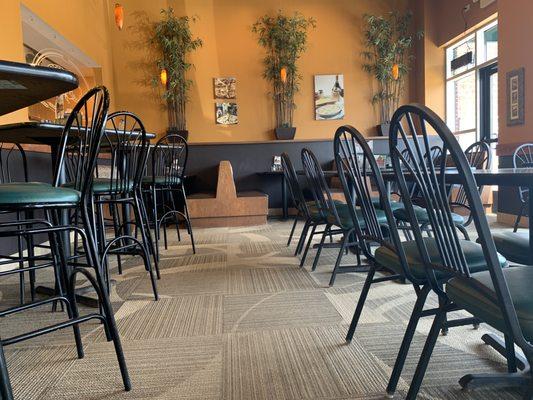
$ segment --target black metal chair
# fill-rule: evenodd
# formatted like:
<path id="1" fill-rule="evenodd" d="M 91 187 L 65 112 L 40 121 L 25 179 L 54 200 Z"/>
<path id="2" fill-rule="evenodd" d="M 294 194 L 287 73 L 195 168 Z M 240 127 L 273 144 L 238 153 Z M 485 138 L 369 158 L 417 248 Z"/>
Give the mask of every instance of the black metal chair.
<path id="1" fill-rule="evenodd" d="M 404 204 L 411 223 L 414 240 L 413 244 L 427 283 L 424 287 L 426 291 L 431 290 L 439 297 L 439 307 L 435 310 L 426 310 L 422 311 L 421 307 L 413 313 L 388 387 L 389 396 L 394 393 L 406 354 L 405 343 L 411 341 L 416 323 L 412 326 L 413 317 L 418 318 L 429 315 L 435 315 L 432 327 L 427 338 L 426 343 L 407 395 L 407 399 L 415 399 L 417 395 L 434 346 L 440 331 L 444 328 L 472 323 L 471 318 L 448 321 L 447 316 L 449 312 L 464 308 L 474 314 L 474 318 L 491 323 L 484 312 L 478 312 L 484 309 L 488 295 L 492 302 L 497 301 L 501 293 L 491 293 L 486 285 L 484 290 L 475 276 L 503 277 L 502 267 L 506 266 L 505 260 L 496 252 L 481 202 L 479 192 L 468 160 L 454 136 L 440 118 L 428 108 L 418 105 L 407 105 L 399 108 L 394 115 L 391 124 L 390 144 L 392 163 L 401 191 L 404 195 Z M 460 176 L 475 226 L 480 237 L 480 244 L 460 239 L 458 226 L 453 220 L 446 180 L 447 156 L 451 158 Z M 424 237 L 420 222 L 417 218 L 413 202 L 409 199 L 407 181 L 416 181 L 425 204 L 433 237 Z M 436 165 L 424 163 L 423 157 L 429 147 L 428 129 L 435 131 L 443 141 L 443 154 L 442 161 Z M 451 294 L 450 288 L 457 286 L 451 282 L 467 285 L 465 291 L 471 290 L 480 296 L 473 305 L 466 300 L 455 301 L 463 298 L 462 294 Z M 407 146 L 414 163 L 408 163 L 396 149 L 399 143 L 406 144 L 409 140 L 411 144 Z M 506 315 L 510 303 L 506 302 L 502 310 Z M 511 345 L 507 352 L 514 352 Z M 445 290 L 443 286 L 451 279 Z M 464 296 L 472 301 L 473 297 Z M 508 368 L 513 368 L 511 361 Z"/>
<path id="2" fill-rule="evenodd" d="M 309 150 L 305 148 L 302 151 L 302 162 L 309 187 L 312 193 L 315 204 L 315 209 L 321 221 L 326 221 L 326 224 L 317 251 L 313 265 L 313 271 L 316 267 L 327 235 L 342 235 L 340 248 L 329 283 L 329 287 L 333 285 L 338 273 L 357 272 L 367 272 L 367 267 L 361 264 L 360 250 L 359 243 L 355 236 L 355 228 L 354 221 L 351 217 L 349 207 L 345 204 L 340 204 L 333 199 L 322 169 L 315 155 Z M 357 264 L 341 266 L 341 262 L 344 254 L 350 247 L 354 249 L 356 254 Z M 314 233 L 315 225 L 307 244 L 306 253 L 310 245 L 312 237 Z"/>
<path id="3" fill-rule="evenodd" d="M 117 255 L 118 271 L 122 274 L 121 256 L 126 255 L 141 256 L 144 262 L 145 267 L 149 274 L 155 299 L 158 299 L 156 279 L 153 270 L 150 253 L 153 257 L 153 264 L 159 279 L 160 275 L 155 247 L 151 235 L 145 207 L 142 196 L 142 180 L 147 160 L 149 145 L 144 126 L 139 117 L 132 113 L 120 110 L 109 115 L 101 143 L 95 178 L 93 182 L 93 192 L 96 215 L 97 240 L 101 262 L 105 269 L 108 286 L 110 281 L 108 255 Z M 106 207 L 110 211 L 113 233 L 112 237 L 107 237 L 104 211 Z M 140 240 L 133 235 L 140 232 Z M 130 217 L 133 210 L 133 221 Z"/>
<path id="4" fill-rule="evenodd" d="M 44 210 L 48 218 L 44 220 L 19 221 L 1 224 L 0 237 L 13 237 L 45 234 L 49 234 L 53 257 L 53 261 L 31 267 L 33 270 L 54 267 L 57 294 L 50 298 L 3 310 L 0 315 L 6 318 L 10 315 L 52 303 L 60 302 L 65 306 L 68 317 L 66 321 L 43 327 L 8 338 L 0 338 L 0 392 L 3 399 L 12 400 L 13 396 L 4 355 L 3 347 L 68 327 L 73 327 L 78 356 L 83 359 L 84 353 L 78 324 L 95 319 L 103 324 L 107 339 L 113 341 L 125 389 L 130 390 L 131 384 L 112 308 L 100 264 L 93 234 L 94 226 L 91 213 L 92 199 L 92 183 L 100 141 L 106 122 L 109 105 L 109 95 L 105 87 L 98 87 L 89 91 L 75 106 L 66 123 L 58 149 L 59 161 L 54 167 L 54 182 L 52 186 L 44 184 L 20 183 L 4 184 L 0 185 L 0 211 L 13 211 Z M 100 306 L 99 311 L 79 317 L 75 295 L 75 288 L 81 275 L 96 289 Z M 81 225 L 59 225 L 59 212 L 74 209 L 80 210 Z M 81 240 L 83 254 L 70 255 L 69 233 L 75 232 Z M 75 169 L 65 168 L 67 151 L 74 150 L 77 155 Z M 59 185 L 65 173 L 73 184 L 73 188 L 64 188 Z M 2 276 L 19 272 L 15 270 L 2 272 Z M 60 239 L 68 242 L 59 244 Z"/>
<path id="5" fill-rule="evenodd" d="M 529 168 L 533 167 L 533 144 L 527 143 L 518 147 L 515 151 L 513 155 L 513 168 Z M 521 204 L 519 212 L 515 221 L 513 232 L 517 232 L 521 218 L 525 213 L 528 208 L 529 194 L 529 188 L 525 187 L 519 187 L 519 196 Z"/>
<path id="6" fill-rule="evenodd" d="M 185 186 L 185 174 L 188 156 L 188 144 L 182 136 L 175 134 L 169 134 L 159 139 L 151 152 L 151 171 L 143 178 L 144 194 L 150 198 L 152 208 L 151 217 L 154 225 L 155 249 L 159 258 L 159 245 L 161 227 L 163 227 L 164 243 L 165 249 L 168 249 L 167 233 L 166 228 L 168 221 L 173 218 L 179 240 L 181 240 L 179 225 L 179 218 L 183 220 L 191 239 L 193 253 L 196 253 L 193 231 L 188 210 Z M 183 211 L 178 210 L 178 201 L 181 201 Z"/>

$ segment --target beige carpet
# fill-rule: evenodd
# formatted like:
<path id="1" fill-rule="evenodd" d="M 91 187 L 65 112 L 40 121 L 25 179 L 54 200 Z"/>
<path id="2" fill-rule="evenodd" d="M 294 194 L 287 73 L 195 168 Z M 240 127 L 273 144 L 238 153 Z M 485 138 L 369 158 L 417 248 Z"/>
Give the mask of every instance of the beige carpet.
<path id="1" fill-rule="evenodd" d="M 299 260 L 292 255 L 295 243 L 289 249 L 285 245 L 290 227 L 290 222 L 273 221 L 264 227 L 203 229 L 195 232 L 198 254 L 193 256 L 188 238 L 179 243 L 173 235 L 169 251 L 163 251 L 161 260 L 160 301 L 154 303 L 149 280 L 139 260 L 126 259 L 123 275 L 112 274 L 117 281 L 112 298 L 134 389 L 128 393 L 123 391 L 115 355 L 100 326 L 95 323 L 85 324 L 82 329 L 86 351 L 85 359 L 76 359 L 71 329 L 5 348 L 16 399 L 73 399 L 286 399 L 382 399 L 385 389 L 414 300 L 411 286 L 384 282 L 371 291 L 361 322 L 353 342 L 347 346 L 344 339 L 365 276 L 354 274 L 341 274 L 333 288 L 326 287 L 337 250 L 325 250 L 316 273 L 309 272 L 312 256 L 303 270 L 298 267 Z M 457 381 L 465 373 L 504 371 L 504 360 L 479 339 L 487 329 L 453 328 L 448 336 L 439 339 L 420 394 L 420 399 L 520 399 L 516 392 L 487 390 L 461 391 Z M 60 319 L 64 316 L 45 308 L 0 320 L 0 331 L 3 338 Z M 431 322 L 425 319 L 419 326 L 397 395 L 401 399 L 405 394 Z M 17 282 L 9 279 L 0 288 L 3 304 L 10 304 L 17 300 Z M 47 275 L 40 274 L 39 283 L 47 280 Z"/>

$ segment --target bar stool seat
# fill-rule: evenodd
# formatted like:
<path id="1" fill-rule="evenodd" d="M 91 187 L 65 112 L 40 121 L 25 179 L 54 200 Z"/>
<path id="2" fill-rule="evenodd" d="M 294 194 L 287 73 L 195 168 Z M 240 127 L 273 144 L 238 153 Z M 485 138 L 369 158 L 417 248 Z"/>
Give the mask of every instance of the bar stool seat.
<path id="1" fill-rule="evenodd" d="M 419 223 L 423 224 L 430 223 L 427 211 L 423 208 L 419 206 L 414 205 L 413 207 L 416 216 Z M 407 222 L 410 220 L 405 209 L 403 206 L 396 209 L 393 209 L 393 213 L 396 219 Z M 466 223 L 466 219 L 462 215 L 452 212 L 451 215 L 453 222 L 457 225 L 463 225 Z"/>
<path id="2" fill-rule="evenodd" d="M 337 211 L 340 221 L 344 227 L 349 228 L 347 229 L 353 228 L 353 220 L 349 208 L 346 204 L 337 205 Z M 387 219 L 386 215 L 384 211 L 379 209 L 375 209 L 377 220 L 379 224 L 383 225 L 387 225 Z M 361 209 L 358 207 L 356 207 L 355 211 L 358 218 L 360 228 L 364 229 L 366 226 L 365 220 L 361 214 Z M 330 223 L 335 224 L 335 215 L 331 215 L 327 218 Z"/>
<path id="3" fill-rule="evenodd" d="M 392 201 L 392 199 L 389 203 L 392 210 L 393 211 L 400 209 L 404 207 L 402 202 L 398 201 Z M 381 209 L 381 201 L 379 197 L 374 197 L 371 199 L 375 208 L 377 208 Z"/>
<path id="4" fill-rule="evenodd" d="M 107 193 L 112 194 L 118 192 L 122 192 L 126 190 L 131 191 L 133 188 L 133 182 L 128 182 L 127 188 L 122 188 L 123 182 L 115 180 L 114 179 L 113 184 L 111 184 L 111 180 L 108 178 L 94 178 L 93 183 L 92 189 L 93 193 L 101 195 Z M 71 182 L 69 182 L 62 185 L 62 187 L 67 188 L 73 188 L 75 184 Z M 114 185 L 112 188 L 111 185 Z"/>
<path id="5" fill-rule="evenodd" d="M 498 252 L 505 256 L 510 262 L 526 265 L 533 265 L 533 257 L 529 245 L 529 234 L 526 232 L 518 232 L 504 231 L 493 234 L 494 243 Z"/>
<path id="6" fill-rule="evenodd" d="M 48 205 L 59 204 L 76 204 L 80 202 L 81 194 L 77 191 L 69 188 L 59 187 L 54 187 L 49 184 L 34 182 L 28 183 L 10 183 L 0 184 L 0 206 L 7 206 L 11 205 L 18 206 L 23 206 L 37 204 L 44 204 Z"/>
<path id="7" fill-rule="evenodd" d="M 507 332 L 506 324 L 498 302 L 492 279 L 489 271 L 483 271 L 471 275 L 470 279 L 459 277 L 451 279 L 446 286 L 446 292 L 452 301 L 498 330 L 502 332 Z M 533 268 L 521 266 L 503 269 L 503 273 L 525 338 L 529 341 L 533 341 L 533 298 L 531 294 L 531 285 L 533 281 Z M 477 285 L 472 284 L 472 279 L 485 286 L 485 291 Z"/>
<path id="8" fill-rule="evenodd" d="M 481 245 L 467 240 L 460 240 L 461 246 L 470 270 L 473 273 L 486 270 L 487 266 Z M 408 261 L 409 269 L 415 278 L 422 280 L 426 280 L 426 268 L 424 266 L 415 240 L 401 243 Z M 401 262 L 396 253 L 387 247 L 381 246 L 375 251 L 375 258 L 378 263 L 383 266 L 391 269 L 398 274 L 403 274 Z M 436 264 L 442 263 L 437 244 L 434 238 L 423 238 L 432 261 Z M 450 275 L 445 272 L 435 271 L 435 274 L 438 280 L 444 280 Z M 502 268 L 507 265 L 507 260 L 503 256 L 499 254 L 499 263 Z"/>
<path id="9" fill-rule="evenodd" d="M 143 180 L 142 181 L 143 185 L 150 185 L 155 183 L 156 187 L 157 186 L 180 185 L 182 183 L 182 179 L 177 177 L 159 176 L 154 177 L 150 176 L 146 176 L 141 179 Z"/>

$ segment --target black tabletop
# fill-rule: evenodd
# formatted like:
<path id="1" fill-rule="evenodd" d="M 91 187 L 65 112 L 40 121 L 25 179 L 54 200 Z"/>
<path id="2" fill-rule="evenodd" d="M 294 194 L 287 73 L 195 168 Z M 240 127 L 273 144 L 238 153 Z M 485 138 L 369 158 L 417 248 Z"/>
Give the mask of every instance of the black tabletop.
<path id="1" fill-rule="evenodd" d="M 0 126 L 0 142 L 10 143 L 29 144 L 56 145 L 61 136 L 64 126 L 50 123 L 26 122 L 18 123 L 3 125 Z M 152 139 L 156 137 L 156 135 L 152 133 L 147 133 L 147 138 Z M 114 134 L 115 130 L 108 130 L 109 133 Z"/>
<path id="2" fill-rule="evenodd" d="M 18 63 L 0 60 L 0 115 L 6 114 L 75 89 L 78 87 L 78 79 L 73 73 L 59 69 L 33 66 L 23 63 Z"/>

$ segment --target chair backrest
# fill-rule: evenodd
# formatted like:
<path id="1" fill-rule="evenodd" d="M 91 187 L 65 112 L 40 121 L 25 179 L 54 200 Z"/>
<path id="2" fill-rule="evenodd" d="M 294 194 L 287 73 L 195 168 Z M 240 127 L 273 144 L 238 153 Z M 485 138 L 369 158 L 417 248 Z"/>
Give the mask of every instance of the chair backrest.
<path id="1" fill-rule="evenodd" d="M 289 156 L 286 152 L 281 154 L 281 159 L 283 170 L 284 176 L 295 206 L 301 215 L 305 217 L 305 218 L 309 218 L 310 216 L 309 210 L 296 172 Z"/>
<path id="2" fill-rule="evenodd" d="M 8 183 L 18 181 L 28 182 L 28 173 L 27 158 L 24 150 L 20 144 L 16 143 L 0 143 L 0 183 Z"/>
<path id="3" fill-rule="evenodd" d="M 320 217 L 325 220 L 332 216 L 334 224 L 342 228 L 342 223 L 340 219 L 328 185 L 319 162 L 313 152 L 306 148 L 301 151 L 302 162 L 305 173 L 311 193 L 312 193 L 315 204 Z"/>
<path id="4" fill-rule="evenodd" d="M 491 150 L 489 144 L 484 141 L 480 141 L 472 144 L 464 151 L 465 156 L 471 168 L 479 170 L 486 169 L 490 169 L 491 165 Z M 463 186 L 460 185 L 455 192 L 452 191 L 450 200 L 453 207 L 457 207 L 458 206 L 468 210 L 470 209 L 467 199 L 466 193 Z M 479 185 L 478 190 L 481 194 L 484 187 Z M 465 224 L 468 225 L 471 220 L 471 216 L 469 216 L 468 222 Z"/>
<path id="5" fill-rule="evenodd" d="M 379 166 L 367 141 L 361 133 L 351 126 L 342 126 L 336 130 L 334 141 L 334 155 L 339 176 L 358 240 L 361 248 L 367 258 L 373 260 L 374 256 L 369 245 L 376 244 L 391 248 L 399 257 L 404 272 L 404 276 L 412 282 L 417 282 L 410 272 L 399 234 L 389 201 L 389 195 Z M 373 201 L 371 188 L 372 184 L 377 188 L 382 209 L 385 213 L 387 218 L 387 227 L 380 225 L 377 217 L 376 208 Z M 356 211 L 356 203 L 359 207 L 359 211 Z M 385 230 L 389 235 L 384 235 Z M 364 225 L 364 229 L 359 228 Z"/>
<path id="6" fill-rule="evenodd" d="M 108 90 L 104 86 L 92 88 L 81 98 L 73 109 L 64 127 L 58 150 L 58 159 L 54 171 L 54 187 L 61 183 L 63 170 L 66 174 L 65 180 L 71 184 L 73 188 L 81 192 L 83 200 L 90 194 L 92 186 L 100 142 L 106 124 L 110 102 Z"/>
<path id="7" fill-rule="evenodd" d="M 528 143 L 520 146 L 516 149 L 513 155 L 513 168 L 533 168 L 533 143 Z M 519 187 L 519 193 L 520 199 L 522 203 L 527 203 L 529 198 L 529 187 Z"/>
<path id="8" fill-rule="evenodd" d="M 103 168 L 110 168 L 105 177 L 109 179 L 109 192 L 117 194 L 127 194 L 140 188 L 142 177 L 146 164 L 149 143 L 146 135 L 146 131 L 142 122 L 139 117 L 130 112 L 124 111 L 119 111 L 109 115 L 104 133 L 101 142 L 100 149 L 100 153 L 103 157 L 99 159 L 97 167 L 97 177 L 103 177 Z"/>
<path id="9" fill-rule="evenodd" d="M 186 140 L 181 136 L 177 134 L 168 134 L 158 140 L 151 152 L 152 169 L 151 176 L 155 183 L 156 178 L 166 185 L 173 185 L 182 182 L 185 175 L 185 171 L 188 157 L 188 145 Z"/>

